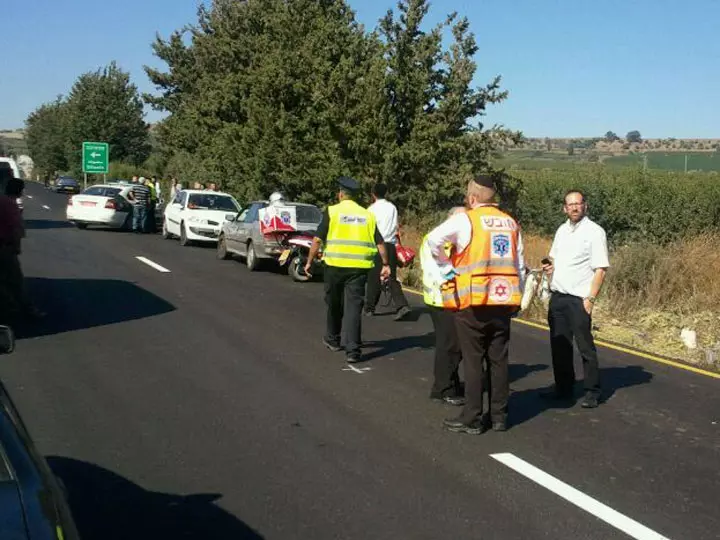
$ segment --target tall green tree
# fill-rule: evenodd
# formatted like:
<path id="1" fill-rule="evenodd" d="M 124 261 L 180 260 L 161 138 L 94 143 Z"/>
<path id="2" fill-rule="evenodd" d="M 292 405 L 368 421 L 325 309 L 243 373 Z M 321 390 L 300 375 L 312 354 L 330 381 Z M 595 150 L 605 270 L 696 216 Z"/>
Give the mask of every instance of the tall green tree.
<path id="1" fill-rule="evenodd" d="M 29 152 L 34 162 L 35 169 L 43 174 L 51 174 L 57 171 L 65 171 L 68 166 L 66 153 L 67 115 L 67 103 L 60 95 L 55 101 L 42 105 L 30 114 L 26 120 L 26 136 Z"/>
<path id="2" fill-rule="evenodd" d="M 149 155 L 148 127 L 144 120 L 143 103 L 136 87 L 130 80 L 129 74 L 120 69 L 114 61 L 107 66 L 96 71 L 83 74 L 76 81 L 69 94 L 66 105 L 66 139 L 65 152 L 69 168 L 79 173 L 81 165 L 81 149 L 83 141 L 91 140 L 107 142 L 110 146 L 110 160 L 115 161 L 122 161 L 135 165 L 141 165 Z"/>

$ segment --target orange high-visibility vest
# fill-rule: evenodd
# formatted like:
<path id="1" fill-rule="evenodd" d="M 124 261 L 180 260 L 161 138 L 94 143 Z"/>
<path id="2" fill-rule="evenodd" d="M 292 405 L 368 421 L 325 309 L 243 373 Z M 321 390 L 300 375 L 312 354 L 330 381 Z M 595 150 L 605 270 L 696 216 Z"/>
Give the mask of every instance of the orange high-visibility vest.
<path id="1" fill-rule="evenodd" d="M 518 260 L 517 252 L 519 233 L 518 225 L 514 219 L 493 205 L 486 205 L 466 212 L 472 226 L 472 235 L 470 244 L 460 253 L 454 253 L 451 260 L 458 275 L 441 286 L 444 307 L 448 309 L 459 310 L 477 306 L 497 306 L 520 307 L 522 292 L 520 288 L 520 279 L 517 266 Z"/>

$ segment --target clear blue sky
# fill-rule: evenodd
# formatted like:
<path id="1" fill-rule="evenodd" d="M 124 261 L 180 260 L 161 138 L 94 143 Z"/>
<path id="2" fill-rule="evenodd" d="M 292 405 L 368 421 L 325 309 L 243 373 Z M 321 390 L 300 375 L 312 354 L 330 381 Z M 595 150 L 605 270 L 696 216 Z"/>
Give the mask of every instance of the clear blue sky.
<path id="1" fill-rule="evenodd" d="M 486 123 L 500 123 L 531 136 L 600 136 L 610 129 L 621 135 L 636 128 L 646 137 L 720 138 L 720 0 L 575 0 L 437 0 L 432 3 L 428 23 L 437 22 L 452 10 L 468 16 L 479 43 L 477 84 L 483 84 L 496 74 L 502 75 L 511 98 L 489 110 Z M 3 52 L 0 67 L 0 128 L 21 128 L 28 113 L 40 104 L 68 91 L 77 75 L 117 60 L 143 91 L 152 90 L 141 66 L 156 63 L 149 46 L 156 32 L 166 37 L 171 31 L 196 20 L 197 0 L 113 0 L 92 2 L 87 0 L 3 0 L 0 8 Z M 372 28 L 389 7 L 394 7 L 394 0 L 350 0 L 361 22 Z M 157 113 L 149 112 L 148 120 L 157 120 Z"/>

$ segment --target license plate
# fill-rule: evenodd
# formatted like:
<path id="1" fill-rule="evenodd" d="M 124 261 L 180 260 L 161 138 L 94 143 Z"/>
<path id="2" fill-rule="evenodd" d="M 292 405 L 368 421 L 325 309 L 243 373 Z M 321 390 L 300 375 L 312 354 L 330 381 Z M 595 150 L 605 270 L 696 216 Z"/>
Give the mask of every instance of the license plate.
<path id="1" fill-rule="evenodd" d="M 280 256 L 279 260 L 279 264 L 281 265 L 285 264 L 287 260 L 291 253 L 291 249 L 285 249 Z"/>
<path id="2" fill-rule="evenodd" d="M 88 206 L 92 207 L 96 206 L 96 204 L 95 202 L 87 201 L 81 201 L 81 206 Z"/>

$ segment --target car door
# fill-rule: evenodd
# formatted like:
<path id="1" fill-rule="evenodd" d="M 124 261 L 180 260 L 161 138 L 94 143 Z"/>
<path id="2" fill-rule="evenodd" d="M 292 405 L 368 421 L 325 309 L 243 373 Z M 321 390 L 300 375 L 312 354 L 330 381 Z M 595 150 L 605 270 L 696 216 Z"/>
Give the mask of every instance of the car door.
<path id="1" fill-rule="evenodd" d="M 233 221 L 229 221 L 224 224 L 225 235 L 227 248 L 232 251 L 240 252 L 241 248 L 239 237 L 239 230 L 249 211 L 249 207 L 237 213 Z"/>
<path id="2" fill-rule="evenodd" d="M 182 213 L 188 194 L 181 190 L 176 196 L 172 203 L 166 208 L 166 214 L 165 212 L 168 232 L 178 236 L 180 235 L 180 224 L 182 220 Z"/>
<path id="3" fill-rule="evenodd" d="M 252 203 L 248 211 L 243 220 L 239 223 L 237 239 L 239 252 L 240 251 L 243 255 L 246 254 L 248 240 L 251 239 L 252 229 L 252 224 L 258 215 L 258 211 L 260 207 L 260 203 Z"/>

